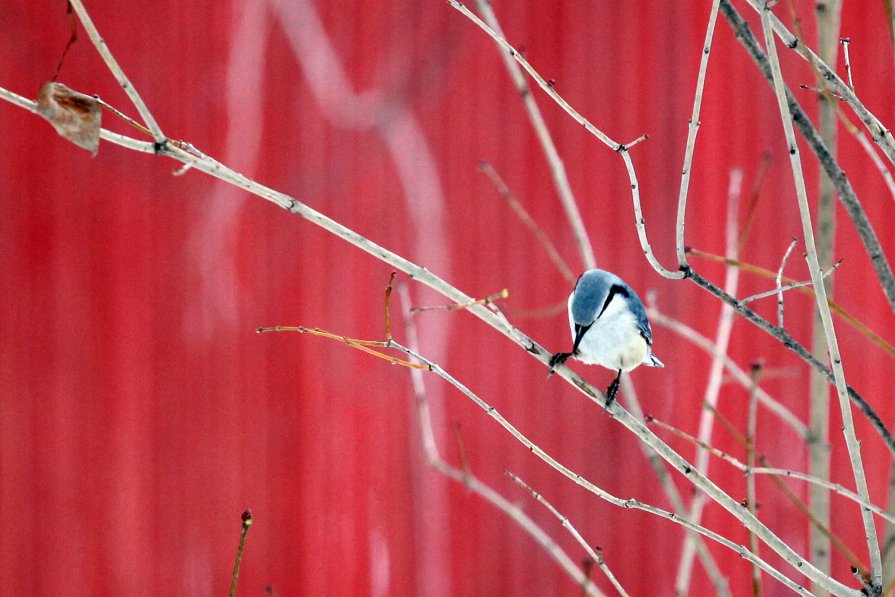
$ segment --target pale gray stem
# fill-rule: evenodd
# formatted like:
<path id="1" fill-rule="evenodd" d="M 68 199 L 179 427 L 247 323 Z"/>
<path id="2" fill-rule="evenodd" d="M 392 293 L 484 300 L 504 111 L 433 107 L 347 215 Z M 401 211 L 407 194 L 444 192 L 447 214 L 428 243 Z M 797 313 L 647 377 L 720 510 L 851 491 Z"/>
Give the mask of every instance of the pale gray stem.
<path id="1" fill-rule="evenodd" d="M 828 352 L 831 361 L 843 422 L 843 431 L 858 492 L 866 501 L 870 501 L 860 448 L 856 435 L 839 348 L 822 277 L 822 271 L 818 258 L 804 177 L 783 83 L 772 26 L 772 14 L 766 7 L 761 9 L 761 20 L 777 99 L 787 143 L 800 212 L 804 238 L 811 277 L 814 283 L 816 304 L 822 321 Z M 870 585 L 881 590 L 882 583 L 880 550 L 872 514 L 862 508 L 861 512 L 869 552 L 871 576 Z"/>
<path id="2" fill-rule="evenodd" d="M 635 213 L 635 225 L 643 252 L 651 266 L 662 276 L 671 279 L 680 279 L 684 277 L 684 272 L 668 270 L 657 260 L 647 239 L 644 219 L 640 203 L 639 186 L 633 164 L 628 151 L 629 146 L 632 146 L 647 136 L 643 136 L 628 144 L 624 144 L 614 141 L 580 114 L 548 84 L 523 56 L 500 35 L 457 0 L 448 0 L 448 3 L 486 33 L 518 63 L 538 84 L 567 114 L 608 147 L 618 152 L 623 158 L 630 182 Z"/>
<path id="3" fill-rule="evenodd" d="M 573 232 L 582 262 L 587 270 L 596 268 L 596 260 L 594 251 L 567 176 L 564 164 L 531 91 L 526 78 L 518 64 L 508 52 L 500 51 L 500 56 L 516 88 L 520 94 L 524 107 L 550 167 L 555 187 Z M 477 5 L 485 21 L 498 36 L 505 38 L 496 16 L 488 0 L 476 0 Z M 497 43 L 498 48 L 502 49 L 501 45 Z"/>
<path id="4" fill-rule="evenodd" d="M 833 182 L 841 201 L 861 238 L 889 304 L 891 310 L 895 313 L 895 275 L 886 257 L 879 239 L 856 194 L 844 172 L 832 156 L 815 128 L 790 91 L 786 88 L 786 97 L 793 120 L 823 169 Z M 746 22 L 731 4 L 729 0 L 721 0 L 720 9 L 733 28 L 737 38 L 743 45 L 768 81 L 772 81 L 771 73 L 767 57 L 755 38 Z"/>
<path id="5" fill-rule="evenodd" d="M 723 380 L 724 358 L 727 354 L 734 321 L 734 310 L 730 305 L 722 304 L 716 327 L 716 335 L 709 376 L 702 401 L 703 407 L 700 414 L 698 433 L 698 440 L 703 444 L 710 444 Z M 727 199 L 727 208 L 725 236 L 725 252 L 731 259 L 738 260 L 739 231 L 738 220 L 739 204 L 742 187 L 743 170 L 738 167 L 731 170 Z M 695 545 L 690 535 L 685 538 L 680 558 L 675 583 L 676 592 L 680 595 L 689 594 L 695 553 Z M 695 494 L 689 506 L 689 518 L 699 525 L 706 503 L 706 494 Z M 736 295 L 738 287 L 740 269 L 729 264 L 725 269 L 725 292 L 731 295 Z M 710 464 L 709 455 L 706 451 L 697 447 L 695 461 L 697 469 L 704 474 L 708 474 Z"/>
<path id="6" fill-rule="evenodd" d="M 585 551 L 588 555 L 598 566 L 616 590 L 624 597 L 630 597 L 608 566 L 605 562 L 601 554 L 599 554 L 587 543 L 567 517 L 562 514 L 545 498 L 516 475 L 507 470 L 506 475 L 518 485 L 526 490 L 535 500 L 546 508 L 559 520 L 561 524 L 572 536 L 575 540 Z"/>
<path id="7" fill-rule="evenodd" d="M 829 386 L 823 376 L 816 371 L 810 371 L 810 392 L 808 458 L 810 474 L 827 481 L 830 477 L 830 455 Z M 818 265 L 825 270 L 831 266 L 833 256 L 836 224 L 835 217 L 835 187 L 826 172 L 820 171 L 818 205 L 816 219 L 816 238 Z M 825 529 L 830 528 L 830 494 L 825 488 L 812 484 L 809 488 L 809 503 L 819 525 L 811 525 L 809 529 L 809 539 L 812 561 L 819 569 L 829 572 L 831 568 L 832 546 L 829 534 L 822 531 L 820 525 Z M 842 4 L 840 0 L 820 0 L 814 5 L 818 29 L 820 58 L 829 64 L 835 64 L 837 55 L 837 40 L 840 28 Z M 820 103 L 819 134 L 834 161 L 837 155 L 837 100 L 821 93 L 818 97 Z M 811 351 L 819 360 L 826 357 L 827 343 L 820 314 L 815 312 L 813 320 Z M 832 280 L 824 279 L 824 291 L 832 298 Z"/>
<path id="8" fill-rule="evenodd" d="M 70 0 L 69 4 L 74 10 L 95 48 L 123 90 L 136 108 L 145 125 L 151 132 L 156 144 L 164 144 L 167 140 L 156 121 L 139 94 L 131 83 L 103 40 L 86 10 L 80 0 Z"/>
<path id="9" fill-rule="evenodd" d="M 688 266 L 685 241 L 686 209 L 688 191 L 692 166 L 692 159 L 695 148 L 696 138 L 700 124 L 699 120 L 705 79 L 708 63 L 719 7 L 719 0 L 713 0 L 711 8 L 703 48 L 697 80 L 694 102 L 691 118 L 688 124 L 688 134 L 682 173 L 682 179 L 679 194 L 676 225 L 676 247 L 679 265 L 683 268 Z"/>
<path id="10" fill-rule="evenodd" d="M 784 328 L 784 304 L 783 289 L 781 283 L 784 269 L 789 257 L 797 243 L 797 239 L 793 238 L 782 260 L 775 279 L 777 294 L 778 326 L 782 329 Z M 743 304 L 745 304 L 746 300 L 742 300 Z"/>

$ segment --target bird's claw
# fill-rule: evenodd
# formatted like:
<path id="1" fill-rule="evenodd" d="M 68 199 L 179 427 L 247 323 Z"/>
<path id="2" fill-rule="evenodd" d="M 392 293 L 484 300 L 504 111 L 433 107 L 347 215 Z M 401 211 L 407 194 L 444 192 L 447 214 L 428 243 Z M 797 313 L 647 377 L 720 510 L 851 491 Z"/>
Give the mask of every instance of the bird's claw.
<path id="1" fill-rule="evenodd" d="M 565 363 L 565 361 L 574 353 L 566 353 L 560 352 L 552 355 L 548 363 L 550 367 L 547 375 L 548 379 L 555 371 L 555 368 Z"/>

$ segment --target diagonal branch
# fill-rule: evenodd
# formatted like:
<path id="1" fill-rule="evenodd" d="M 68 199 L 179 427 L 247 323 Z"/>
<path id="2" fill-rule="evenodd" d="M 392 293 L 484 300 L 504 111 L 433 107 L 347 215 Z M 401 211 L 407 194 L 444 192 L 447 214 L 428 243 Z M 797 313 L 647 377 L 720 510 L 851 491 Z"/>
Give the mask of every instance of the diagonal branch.
<path id="1" fill-rule="evenodd" d="M 596 267 L 595 255 L 569 182 L 564 165 L 547 126 L 532 94 L 526 79 L 518 65 L 511 55 L 505 52 L 500 52 L 504 64 L 519 93 L 536 135 L 548 161 L 556 188 L 575 238 L 584 267 L 588 270 Z M 502 30 L 488 0 L 476 0 L 478 8 L 484 16 L 484 20 L 500 37 L 504 37 Z"/>
<path id="2" fill-rule="evenodd" d="M 156 144 L 163 145 L 167 140 L 156 121 L 139 94 L 129 80 L 108 48 L 105 42 L 100 35 L 93 22 L 80 0 L 70 0 L 69 5 L 73 8 L 97 51 L 126 94 L 134 105 L 146 125 L 149 129 Z"/>

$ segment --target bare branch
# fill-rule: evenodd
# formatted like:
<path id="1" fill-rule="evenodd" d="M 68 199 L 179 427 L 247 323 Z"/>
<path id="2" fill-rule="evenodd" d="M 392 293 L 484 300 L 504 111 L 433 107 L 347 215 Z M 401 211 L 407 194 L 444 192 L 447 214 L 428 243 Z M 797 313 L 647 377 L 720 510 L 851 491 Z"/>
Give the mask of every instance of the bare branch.
<path id="1" fill-rule="evenodd" d="M 488 162 L 480 162 L 479 169 L 486 174 L 520 220 L 529 230 L 541 244 L 551 261 L 570 284 L 574 286 L 576 278 L 568 265 L 558 252 L 555 246 L 540 226 L 534 220 L 525 208 L 518 200 L 500 176 Z M 587 266 L 589 269 L 594 266 Z"/>
<path id="2" fill-rule="evenodd" d="M 813 282 L 809 280 L 791 283 L 784 286 L 779 286 L 780 278 L 776 279 L 778 285 L 775 289 L 755 294 L 739 300 L 740 304 L 746 304 L 746 303 L 776 295 L 778 296 L 778 314 L 779 326 L 783 327 L 782 322 L 783 300 L 782 296 L 784 291 L 810 286 Z M 824 279 L 830 276 L 842 262 L 841 260 L 832 267 L 822 274 Z M 793 245 L 791 244 L 781 264 L 781 268 L 778 272 L 782 278 L 782 269 Z"/>
<path id="3" fill-rule="evenodd" d="M 547 126 L 532 94 L 527 81 L 513 57 L 505 52 L 500 52 L 502 60 L 522 99 L 523 105 L 549 164 L 554 183 L 574 235 L 584 267 L 588 270 L 596 267 L 596 261 L 593 249 L 570 185 L 564 165 Z M 477 5 L 487 24 L 501 37 L 505 37 L 488 0 L 476 0 Z"/>
<path id="4" fill-rule="evenodd" d="M 714 0 L 711 7 L 697 80 L 692 113 L 688 126 L 688 134 L 682 171 L 682 179 L 679 194 L 676 225 L 676 246 L 679 265 L 683 268 L 688 267 L 685 246 L 686 204 L 692 166 L 692 159 L 695 148 L 696 138 L 700 124 L 699 118 L 708 63 L 719 7 L 719 0 Z"/>
<path id="5" fill-rule="evenodd" d="M 639 187 L 635 170 L 626 146 L 613 140 L 587 120 L 562 98 L 548 82 L 541 77 L 522 55 L 501 36 L 457 0 L 447 0 L 450 5 L 484 31 L 519 63 L 522 67 L 555 102 L 578 123 L 607 146 L 620 154 L 625 164 L 630 179 L 635 215 L 635 223 L 642 249 L 651 266 L 662 276 L 671 279 L 679 279 L 684 277 L 684 272 L 668 270 L 661 265 L 656 258 L 647 239 L 639 192 Z M 632 146 L 646 137 L 641 137 L 631 143 Z"/>
<path id="6" fill-rule="evenodd" d="M 485 305 L 491 305 L 495 300 L 508 298 L 509 294 L 507 288 L 499 292 L 480 299 L 473 300 L 466 303 L 458 304 L 430 306 L 416 307 L 411 308 L 410 311 L 413 313 L 429 311 L 454 311 L 466 309 L 474 306 Z"/>
<path id="7" fill-rule="evenodd" d="M 895 140 L 890 132 L 863 104 L 857 97 L 849 86 L 838 76 L 834 70 L 797 37 L 790 32 L 783 23 L 765 7 L 763 0 L 746 0 L 759 14 L 770 13 L 770 21 L 773 30 L 787 48 L 791 49 L 808 62 L 821 77 L 832 91 L 840 95 L 844 99 L 867 128 L 873 139 L 881 148 L 891 162 L 895 165 Z"/>
<path id="8" fill-rule="evenodd" d="M 156 144 L 164 145 L 167 139 L 142 99 L 121 68 L 97 30 L 92 20 L 80 0 L 69 0 L 69 4 L 75 11 L 77 15 L 95 48 L 102 58 L 109 70 L 115 77 L 121 87 L 134 105 L 146 125 L 149 129 Z"/>
<path id="9" fill-rule="evenodd" d="M 793 238 L 788 248 L 783 257 L 775 278 L 775 282 L 777 290 L 778 325 L 782 330 L 784 327 L 784 306 L 783 289 L 781 284 L 781 280 L 783 276 L 783 272 L 787 261 L 797 243 L 797 239 Z M 747 301 L 743 299 L 742 303 L 745 304 Z M 794 287 L 792 284 L 790 287 Z"/>
<path id="10" fill-rule="evenodd" d="M 592 560 L 596 563 L 607 578 L 620 594 L 625 597 L 629 597 L 629 595 L 606 564 L 602 556 L 595 551 L 590 546 L 583 538 L 575 527 L 571 523 L 568 518 L 563 515 L 548 501 L 539 493 L 534 490 L 520 478 L 511 472 L 506 470 L 506 475 L 517 484 L 527 491 L 534 499 L 544 506 L 560 521 L 562 525 L 573 537 L 576 541 L 586 552 Z"/>
<path id="11" fill-rule="evenodd" d="M 839 348 L 822 278 L 822 271 L 819 265 L 805 183 L 788 105 L 786 98 L 772 27 L 772 14 L 767 7 L 761 10 L 761 20 L 777 99 L 790 156 L 791 166 L 796 188 L 810 273 L 813 280 L 817 306 L 822 320 L 842 415 L 845 439 L 858 492 L 865 500 L 870 501 L 859 445 L 856 436 Z M 882 589 L 881 557 L 875 525 L 871 514 L 862 508 L 861 512 L 865 530 L 871 565 L 871 586 Z"/>
<path id="12" fill-rule="evenodd" d="M 792 119 L 836 188 L 839 198 L 849 215 L 864 245 L 891 308 L 895 313 L 895 276 L 882 248 L 880 241 L 856 194 L 844 172 L 839 166 L 808 117 L 789 90 L 785 92 Z M 772 80 L 768 59 L 755 38 L 746 22 L 731 4 L 729 0 L 721 0 L 720 9 L 733 28 L 737 38 L 744 46 L 768 81 Z M 802 49 L 804 44 L 796 44 Z M 836 75 L 827 69 L 832 76 Z M 754 0 L 749 2 L 755 4 Z"/>

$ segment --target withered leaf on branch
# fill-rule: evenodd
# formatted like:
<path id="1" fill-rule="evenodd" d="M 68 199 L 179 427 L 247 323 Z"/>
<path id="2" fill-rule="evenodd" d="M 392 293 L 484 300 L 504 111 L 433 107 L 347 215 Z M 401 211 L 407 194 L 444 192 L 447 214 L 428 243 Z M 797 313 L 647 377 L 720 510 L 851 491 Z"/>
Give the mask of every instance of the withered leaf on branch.
<path id="1" fill-rule="evenodd" d="M 47 82 L 41 88 L 37 104 L 37 112 L 52 124 L 59 134 L 77 145 L 90 151 L 95 155 L 99 146 L 101 123 L 101 108 L 99 102 L 94 98 L 75 91 L 60 83 L 52 82 Z"/>

